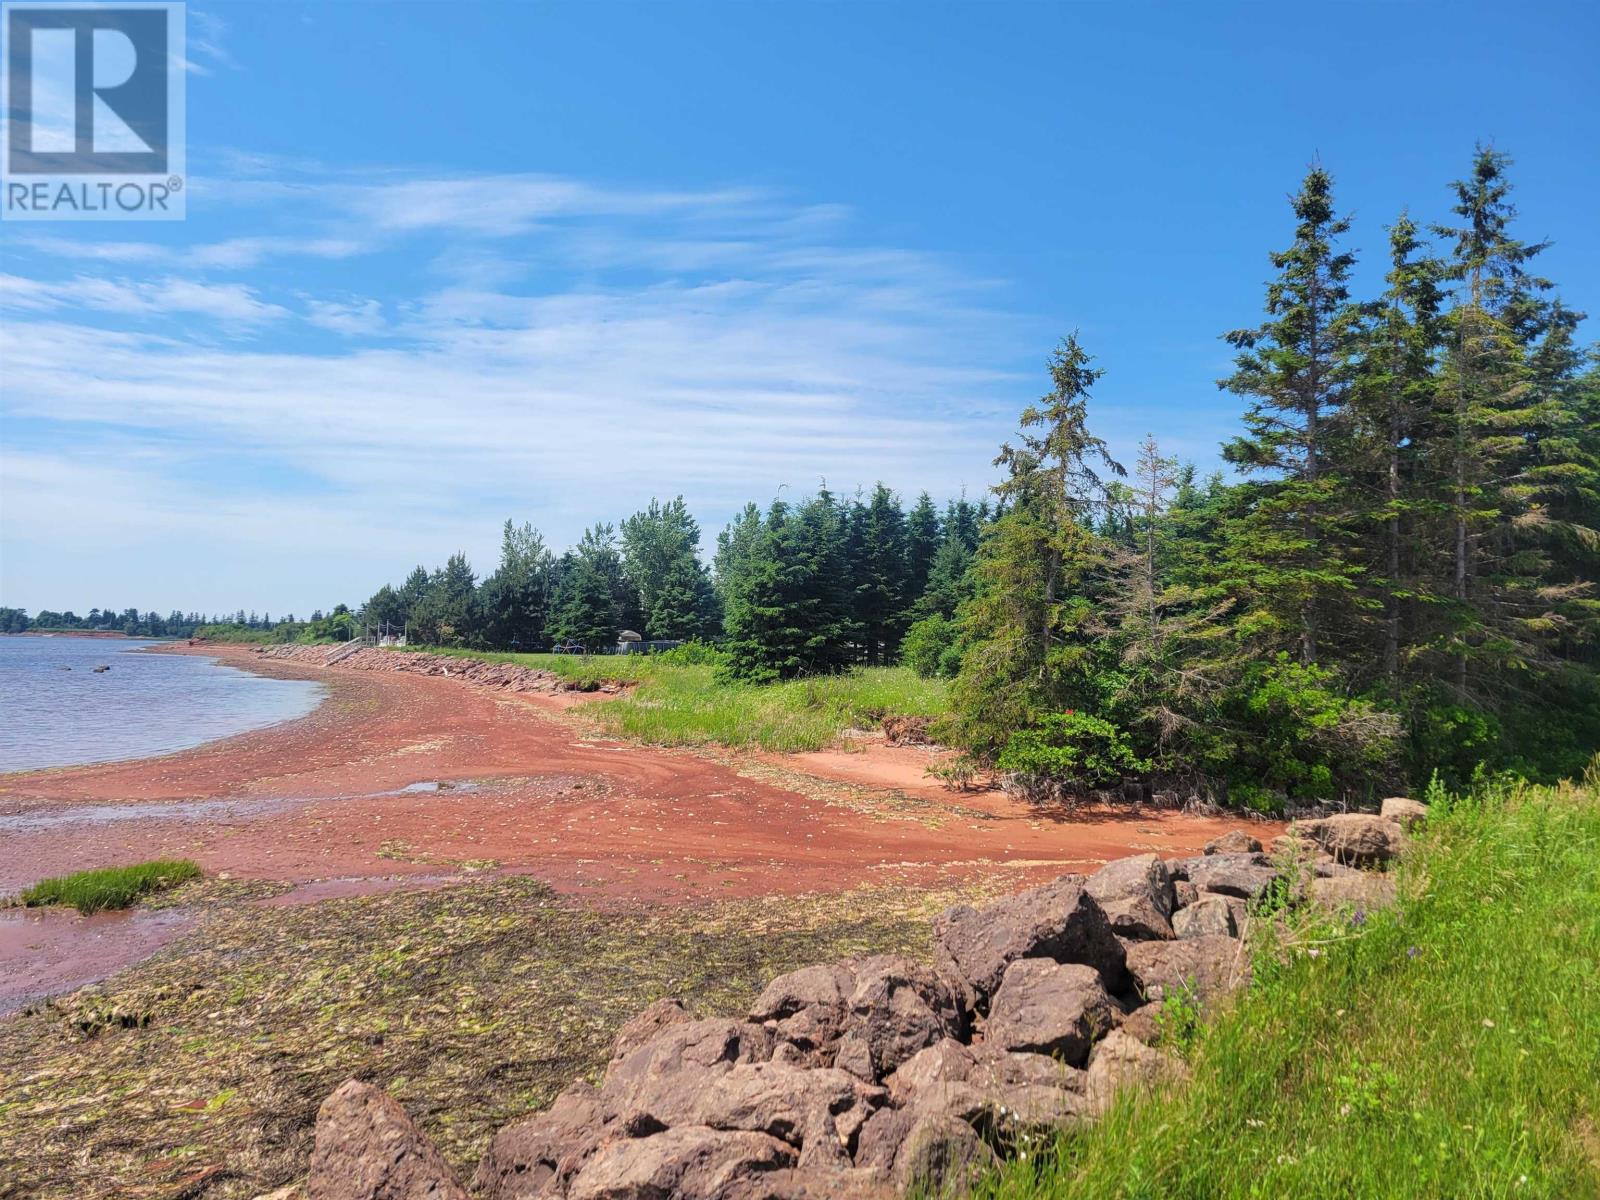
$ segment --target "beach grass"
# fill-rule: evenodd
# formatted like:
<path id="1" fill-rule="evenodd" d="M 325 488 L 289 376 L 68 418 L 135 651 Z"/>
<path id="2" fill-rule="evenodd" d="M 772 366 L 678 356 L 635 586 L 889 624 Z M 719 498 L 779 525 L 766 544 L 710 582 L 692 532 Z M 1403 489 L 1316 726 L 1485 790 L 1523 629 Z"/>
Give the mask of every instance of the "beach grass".
<path id="1" fill-rule="evenodd" d="M 1287 945 L 1257 955 L 1255 985 L 1216 1021 L 1202 1026 L 1187 1056 L 1194 1081 L 1187 1087 L 1123 1100 L 1100 1124 L 1009 1163 L 977 1192 L 987 1200 L 1030 1198 L 1371 1198 L 1538 1197 L 1580 1200 L 1600 1193 L 1600 779 L 1583 788 L 1497 788 L 1434 805 L 1430 828 L 1400 874 L 1401 907 L 1300 933 Z"/>
<path id="2" fill-rule="evenodd" d="M 628 694 L 589 706 L 584 712 L 609 733 L 641 742 L 669 746 L 717 745 L 780 752 L 812 751 L 835 745 L 846 728 L 876 726 L 888 715 L 937 717 L 947 709 L 947 682 L 923 678 L 905 667 L 860 668 L 835 675 L 811 676 L 770 685 L 741 684 L 718 680 L 714 665 L 673 662 L 669 656 L 520 654 L 427 648 L 431 652 L 544 669 L 581 683 L 611 682 L 635 685 Z"/>
<path id="3" fill-rule="evenodd" d="M 46 879 L 24 890 L 19 897 L 25 906 L 59 905 L 72 907 L 84 914 L 129 907 L 146 895 L 171 888 L 200 876 L 200 867 L 190 859 L 157 860 L 129 866 L 88 870 Z"/>

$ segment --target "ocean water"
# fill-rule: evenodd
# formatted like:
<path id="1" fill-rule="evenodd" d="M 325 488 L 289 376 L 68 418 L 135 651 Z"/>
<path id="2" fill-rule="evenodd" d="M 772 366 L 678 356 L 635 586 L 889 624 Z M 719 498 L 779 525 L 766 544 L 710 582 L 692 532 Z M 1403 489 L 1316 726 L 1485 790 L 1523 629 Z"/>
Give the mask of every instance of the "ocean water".
<path id="1" fill-rule="evenodd" d="M 199 656 L 139 652 L 153 643 L 145 640 L 33 636 L 0 636 L 0 773 L 165 754 L 307 714 L 320 702 L 325 689 L 317 682 L 264 678 Z"/>

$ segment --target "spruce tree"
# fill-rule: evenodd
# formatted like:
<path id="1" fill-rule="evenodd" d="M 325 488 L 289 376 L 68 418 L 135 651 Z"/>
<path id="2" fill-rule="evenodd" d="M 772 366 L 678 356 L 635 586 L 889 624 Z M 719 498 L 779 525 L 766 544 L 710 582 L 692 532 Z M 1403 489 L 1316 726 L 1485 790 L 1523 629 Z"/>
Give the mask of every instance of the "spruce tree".
<path id="1" fill-rule="evenodd" d="M 1230 538 L 1229 557 L 1251 611 L 1247 635 L 1266 647 L 1292 640 L 1303 664 L 1317 660 L 1321 639 L 1346 612 L 1358 569 L 1350 560 L 1349 514 L 1339 471 L 1339 441 L 1346 431 L 1346 409 L 1360 332 L 1359 310 L 1350 304 L 1347 282 L 1354 258 L 1336 246 L 1350 224 L 1334 210 L 1331 176 L 1314 165 L 1291 202 L 1297 226 L 1291 246 L 1270 256 L 1278 274 L 1267 286 L 1265 323 L 1225 335 L 1239 352 L 1235 372 L 1220 385 L 1251 402 L 1244 418 L 1247 433 L 1224 446 L 1225 457 L 1247 473 L 1267 473 L 1252 489 L 1253 504 Z"/>

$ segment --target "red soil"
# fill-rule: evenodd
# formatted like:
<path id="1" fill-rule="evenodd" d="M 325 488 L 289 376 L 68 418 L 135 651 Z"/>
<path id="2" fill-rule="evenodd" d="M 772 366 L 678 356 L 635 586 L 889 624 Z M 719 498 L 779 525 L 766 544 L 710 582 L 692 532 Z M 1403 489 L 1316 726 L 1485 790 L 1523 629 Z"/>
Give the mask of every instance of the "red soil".
<path id="1" fill-rule="evenodd" d="M 306 901 L 409 882 L 428 887 L 493 868 L 536 875 L 560 890 L 645 900 L 836 890 L 868 883 L 917 883 L 1003 873 L 1018 886 L 1138 851 L 1188 854 L 1238 822 L 1167 812 L 1108 810 L 1045 814 L 999 794 L 955 795 L 935 787 L 922 775 L 926 750 L 878 745 L 865 752 L 778 756 L 781 765 L 826 778 L 916 794 L 920 806 L 835 804 L 750 778 L 699 755 L 586 737 L 580 727 L 543 709 L 565 707 L 558 698 L 492 692 L 451 679 L 265 661 L 247 650 L 209 647 L 202 652 L 262 673 L 324 680 L 330 699 L 308 717 L 161 758 L 0 777 L 0 893 L 58 873 L 169 856 L 191 857 L 210 874 L 307 885 L 292 898 Z M 436 782 L 440 790 L 401 790 Z"/>

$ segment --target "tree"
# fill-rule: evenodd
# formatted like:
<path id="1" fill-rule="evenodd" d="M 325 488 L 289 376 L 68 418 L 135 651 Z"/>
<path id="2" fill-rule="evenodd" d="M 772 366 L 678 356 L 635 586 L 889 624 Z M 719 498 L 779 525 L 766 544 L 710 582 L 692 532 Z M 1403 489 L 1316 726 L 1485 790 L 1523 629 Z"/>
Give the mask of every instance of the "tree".
<path id="1" fill-rule="evenodd" d="M 681 495 L 664 505 L 653 498 L 646 509 L 621 522 L 621 558 L 626 578 L 638 594 L 646 637 L 654 639 L 691 639 L 705 636 L 714 625 L 716 605 L 710 580 L 698 557 L 700 530 Z"/>
<path id="2" fill-rule="evenodd" d="M 925 592 L 936 556 L 943 543 L 942 530 L 938 512 L 927 492 L 923 491 L 919 495 L 916 503 L 906 516 L 904 592 L 908 606 L 914 605 Z"/>
<path id="3" fill-rule="evenodd" d="M 582 645 L 589 653 L 606 652 L 615 644 L 623 618 L 621 599 L 627 591 L 612 527 L 602 522 L 586 531 L 575 552 L 566 561 L 555 603 L 555 635 L 563 641 Z"/>
<path id="4" fill-rule="evenodd" d="M 538 531 L 528 522 L 518 527 L 508 518 L 503 528 L 500 566 L 480 586 L 478 599 L 485 645 L 493 647 L 538 647 L 545 641 L 551 596 L 551 555 Z"/>
<path id="5" fill-rule="evenodd" d="M 985 757 L 994 758 L 1010 735 L 1044 714 L 1093 702 L 1089 672 L 1092 640 L 1101 627 L 1090 594 L 1108 566 L 1104 543 L 1088 526 L 1104 499 L 1104 485 L 1096 468 L 1125 473 L 1087 428 L 1086 399 L 1100 374 L 1072 334 L 1054 351 L 1049 366 L 1053 388 L 1039 404 L 1023 410 L 1017 442 L 1004 445 L 995 461 L 1008 475 L 994 490 L 1006 509 L 985 534 L 973 567 L 977 591 L 959 612 L 966 651 L 952 693 L 957 732 L 967 747 Z"/>
<path id="6" fill-rule="evenodd" d="M 877 483 L 867 504 L 856 503 L 852 510 L 851 567 L 854 625 L 863 642 L 865 662 L 878 666 L 897 657 L 907 607 L 907 534 L 905 518 L 896 498 L 883 483 Z"/>
<path id="7" fill-rule="evenodd" d="M 1331 177 L 1319 166 L 1312 166 L 1291 203 L 1297 225 L 1291 247 L 1270 256 L 1278 274 L 1267 286 L 1265 323 L 1225 335 L 1238 351 L 1235 373 L 1219 385 L 1251 401 L 1244 418 L 1246 433 L 1225 446 L 1225 456 L 1247 473 L 1267 472 L 1271 478 L 1255 485 L 1250 508 L 1229 538 L 1230 557 L 1240 585 L 1251 598 L 1250 636 L 1270 645 L 1292 633 L 1302 663 L 1316 661 L 1325 627 L 1344 611 L 1358 571 L 1349 556 L 1349 529 L 1338 463 L 1360 332 L 1360 310 L 1349 303 L 1347 280 L 1355 258 L 1334 244 L 1349 230 L 1349 221 L 1334 212 Z"/>
<path id="8" fill-rule="evenodd" d="M 444 646 L 471 645 L 478 632 L 478 620 L 474 574 L 463 553 L 458 552 L 449 559 L 445 567 L 434 572 L 420 601 L 410 616 L 420 641 Z"/>

